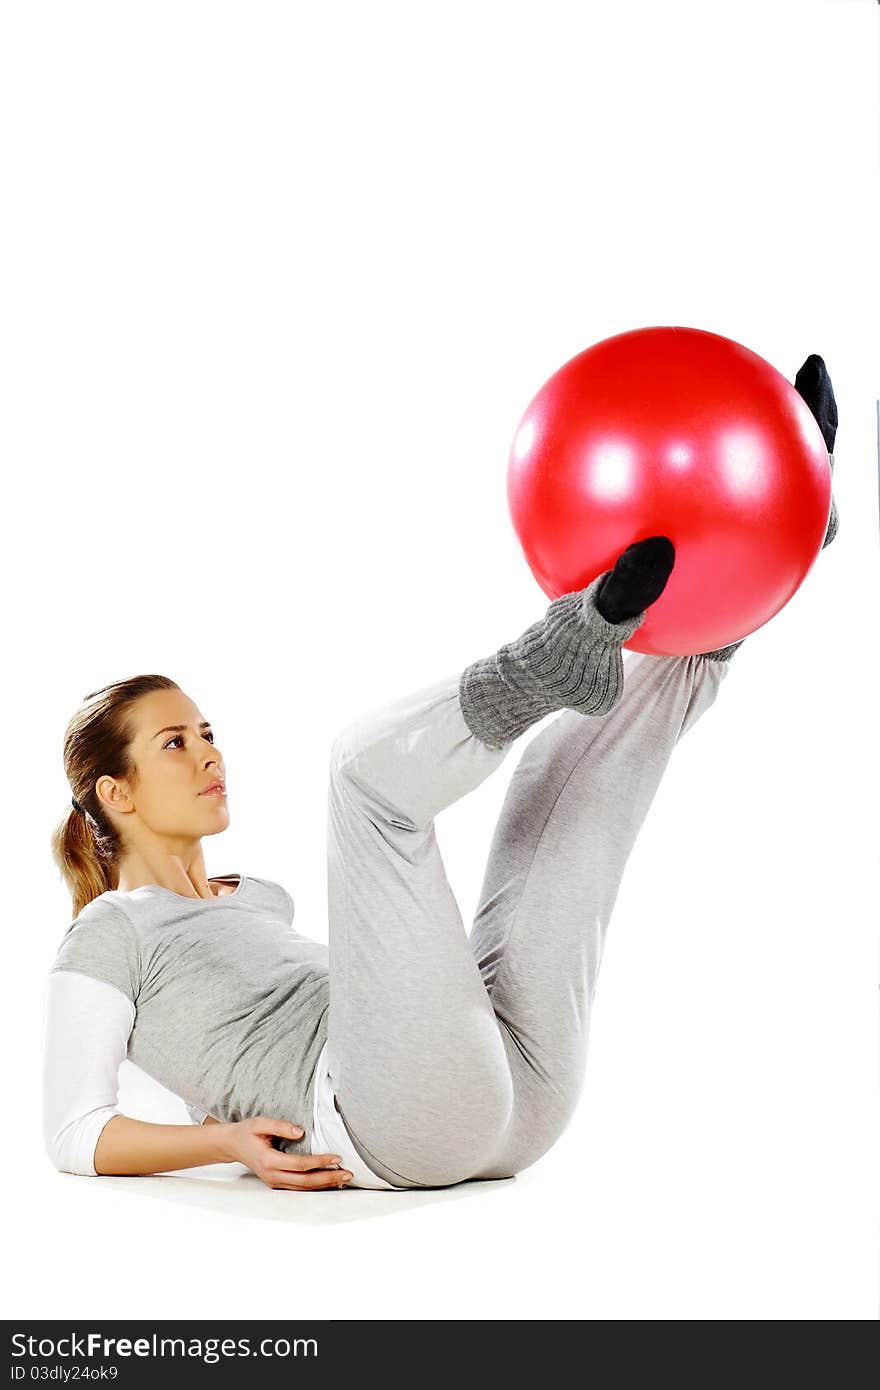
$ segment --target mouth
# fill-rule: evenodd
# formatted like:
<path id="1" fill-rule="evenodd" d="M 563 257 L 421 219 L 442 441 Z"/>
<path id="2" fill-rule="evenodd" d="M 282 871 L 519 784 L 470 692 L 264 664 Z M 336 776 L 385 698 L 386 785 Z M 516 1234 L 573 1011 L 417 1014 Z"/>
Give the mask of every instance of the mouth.
<path id="1" fill-rule="evenodd" d="M 226 797 L 225 783 L 221 781 L 215 781 L 203 790 L 199 795 L 206 796 Z"/>

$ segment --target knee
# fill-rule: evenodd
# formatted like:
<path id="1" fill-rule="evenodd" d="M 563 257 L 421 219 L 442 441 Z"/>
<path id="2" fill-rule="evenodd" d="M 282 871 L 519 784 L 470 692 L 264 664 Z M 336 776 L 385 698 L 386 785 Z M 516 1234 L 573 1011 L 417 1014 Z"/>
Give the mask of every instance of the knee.
<path id="1" fill-rule="evenodd" d="M 331 744 L 329 775 L 331 798 L 336 802 L 367 816 L 373 823 L 395 830 L 414 831 L 417 827 L 403 804 L 407 796 L 407 789 L 399 769 L 396 765 L 392 751 L 377 748 L 370 750 L 359 749 L 359 726 L 355 723 L 342 731 Z"/>
<path id="2" fill-rule="evenodd" d="M 369 814 L 376 820 L 376 798 L 374 790 L 364 775 L 364 768 L 358 768 L 348 730 L 343 730 L 335 739 L 331 746 L 329 762 L 329 783 L 331 804 L 341 808 Z"/>

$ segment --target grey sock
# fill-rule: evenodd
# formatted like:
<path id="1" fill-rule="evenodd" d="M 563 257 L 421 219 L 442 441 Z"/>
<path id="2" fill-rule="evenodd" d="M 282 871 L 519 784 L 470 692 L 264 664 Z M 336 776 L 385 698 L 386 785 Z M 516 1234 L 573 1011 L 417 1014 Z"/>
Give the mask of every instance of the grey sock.
<path id="1" fill-rule="evenodd" d="M 595 605 L 594 594 L 609 571 L 602 572 L 584 589 L 560 596 L 550 604 L 544 617 L 491 656 L 473 662 L 462 673 L 459 684 L 460 703 L 466 723 L 476 737 L 489 746 L 498 748 L 522 734 L 528 727 L 556 709 L 570 708 L 588 716 L 606 714 L 621 696 L 623 685 L 622 645 L 645 620 L 646 611 L 617 623 L 607 622 Z"/>
<path id="2" fill-rule="evenodd" d="M 722 648 L 700 654 L 708 659 L 723 660 L 728 660 L 742 644 L 744 638 Z"/>
<path id="3" fill-rule="evenodd" d="M 838 528 L 838 515 L 835 501 L 832 493 L 830 514 L 825 538 L 822 546 L 823 550 L 835 538 Z M 829 463 L 833 477 L 834 457 L 834 452 L 829 452 Z"/>

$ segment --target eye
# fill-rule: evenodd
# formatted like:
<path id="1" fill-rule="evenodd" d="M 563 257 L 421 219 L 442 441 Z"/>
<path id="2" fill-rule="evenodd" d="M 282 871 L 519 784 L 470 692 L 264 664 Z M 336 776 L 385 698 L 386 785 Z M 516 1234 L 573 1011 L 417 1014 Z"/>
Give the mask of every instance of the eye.
<path id="1" fill-rule="evenodd" d="M 178 734 L 164 744 L 162 749 L 171 747 L 175 744 L 180 744 L 183 739 L 184 735 Z M 203 737 L 209 741 L 213 746 L 214 740 L 214 735 L 212 731 L 206 731 Z"/>

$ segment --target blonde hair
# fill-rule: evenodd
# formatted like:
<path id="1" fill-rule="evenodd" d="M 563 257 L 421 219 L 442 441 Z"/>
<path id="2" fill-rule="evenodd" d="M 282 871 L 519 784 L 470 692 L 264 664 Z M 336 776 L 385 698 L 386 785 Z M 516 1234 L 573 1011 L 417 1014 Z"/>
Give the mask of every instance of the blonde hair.
<path id="1" fill-rule="evenodd" d="M 63 755 L 65 772 L 74 798 L 83 806 L 81 812 L 72 805 L 51 836 L 52 855 L 70 891 L 74 918 L 93 899 L 118 885 L 118 861 L 122 846 L 119 834 L 103 810 L 95 791 L 97 780 L 104 775 L 136 781 L 137 771 L 129 749 L 135 732 L 131 716 L 132 706 L 144 695 L 161 689 L 178 689 L 177 683 L 162 675 L 142 675 L 115 682 L 87 695 L 69 722 L 64 736 Z"/>

